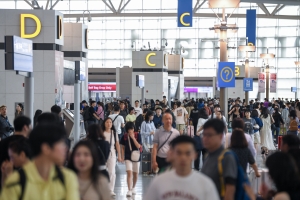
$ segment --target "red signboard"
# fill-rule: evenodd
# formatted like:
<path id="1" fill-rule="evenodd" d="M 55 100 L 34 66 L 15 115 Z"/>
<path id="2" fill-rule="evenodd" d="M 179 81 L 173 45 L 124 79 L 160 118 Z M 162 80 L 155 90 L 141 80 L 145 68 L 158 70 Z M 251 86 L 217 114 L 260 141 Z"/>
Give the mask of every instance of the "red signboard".
<path id="1" fill-rule="evenodd" d="M 116 85 L 114 84 L 88 84 L 88 90 L 91 91 L 116 91 Z"/>

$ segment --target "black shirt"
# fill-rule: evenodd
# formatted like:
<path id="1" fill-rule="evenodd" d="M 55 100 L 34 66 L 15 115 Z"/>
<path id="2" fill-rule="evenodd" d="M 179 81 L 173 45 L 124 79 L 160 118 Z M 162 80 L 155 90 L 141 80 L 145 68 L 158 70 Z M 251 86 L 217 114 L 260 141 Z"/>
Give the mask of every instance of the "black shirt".
<path id="1" fill-rule="evenodd" d="M 125 108 L 124 110 L 120 110 L 120 113 L 119 113 L 124 119 L 124 121 L 126 121 L 126 117 L 128 114 L 127 110 Z"/>
<path id="2" fill-rule="evenodd" d="M 120 142 L 121 145 L 125 146 L 125 160 L 131 160 L 131 153 L 129 145 L 128 136 L 128 135 L 129 134 L 125 133 Z M 135 138 L 140 145 L 141 145 L 141 135 L 139 133 L 135 132 Z M 129 137 L 130 139 L 132 150 L 132 151 L 135 150 L 139 150 L 135 145 L 135 144 L 132 138 Z M 140 162 L 140 159 L 139 160 Z"/>
<path id="3" fill-rule="evenodd" d="M 93 114 L 95 114 L 96 113 L 94 108 L 93 107 L 89 107 L 88 110 L 89 114 L 89 118 L 86 120 L 91 121 L 95 121 L 95 118 Z"/>
<path id="4" fill-rule="evenodd" d="M 243 169 L 246 174 L 247 164 L 248 162 L 251 165 L 255 163 L 255 161 L 251 152 L 248 147 L 244 148 L 229 148 L 235 153 L 236 153 L 237 156 L 239 160 L 239 162 Z"/>
<path id="5" fill-rule="evenodd" d="M 95 142 L 97 148 L 98 152 L 98 153 L 100 160 L 100 165 L 105 165 L 109 156 L 110 150 L 110 146 L 109 142 L 108 142 L 104 140 L 100 139 L 96 141 Z"/>

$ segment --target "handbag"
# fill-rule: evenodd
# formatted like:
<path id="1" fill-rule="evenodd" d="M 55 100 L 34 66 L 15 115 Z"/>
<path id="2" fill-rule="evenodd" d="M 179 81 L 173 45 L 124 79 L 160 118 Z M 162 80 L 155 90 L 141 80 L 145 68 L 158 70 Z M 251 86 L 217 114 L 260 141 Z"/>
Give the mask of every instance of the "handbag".
<path id="1" fill-rule="evenodd" d="M 141 152 L 139 151 L 141 150 L 133 150 L 132 152 L 132 148 L 130 138 L 128 134 L 129 148 L 130 146 L 131 156 L 131 161 L 134 162 L 139 162 Z"/>

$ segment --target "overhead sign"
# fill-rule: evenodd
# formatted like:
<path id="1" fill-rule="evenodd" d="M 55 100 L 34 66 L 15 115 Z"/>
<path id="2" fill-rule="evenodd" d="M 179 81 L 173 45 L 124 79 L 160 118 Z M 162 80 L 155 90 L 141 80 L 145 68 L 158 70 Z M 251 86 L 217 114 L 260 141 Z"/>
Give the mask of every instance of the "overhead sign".
<path id="1" fill-rule="evenodd" d="M 155 56 L 156 56 L 156 53 L 154 52 L 150 53 L 146 56 L 146 61 L 147 65 L 151 67 L 155 67 L 157 65 L 155 63 L 151 63 L 150 61 L 150 57 Z"/>
<path id="2" fill-rule="evenodd" d="M 177 15 L 178 27 L 192 27 L 193 17 L 193 0 L 178 0 L 178 11 Z"/>
<path id="3" fill-rule="evenodd" d="M 256 33 L 257 29 L 256 24 L 256 10 L 249 10 L 248 8 L 246 15 L 246 37 L 248 38 L 247 43 L 248 46 L 256 46 Z"/>
<path id="4" fill-rule="evenodd" d="M 20 32 L 21 38 L 33 38 L 39 35 L 40 31 L 41 31 L 41 27 L 42 27 L 40 19 L 35 15 L 31 14 L 22 14 L 20 15 L 21 21 L 21 34 Z M 36 24 L 36 30 L 32 33 L 28 34 L 25 32 L 26 22 L 25 23 L 26 18 L 28 18 L 34 20 Z"/>
<path id="5" fill-rule="evenodd" d="M 243 91 L 253 91 L 253 78 L 244 78 L 243 81 Z"/>
<path id="6" fill-rule="evenodd" d="M 116 84 L 97 84 L 89 83 L 88 86 L 88 90 L 91 91 L 112 91 L 110 92 L 116 91 Z"/>
<path id="7" fill-rule="evenodd" d="M 5 69 L 7 70 L 11 70 L 25 72 L 33 72 L 33 55 L 32 42 L 31 40 L 23 39 L 19 37 L 15 36 L 5 36 Z"/>
<path id="8" fill-rule="evenodd" d="M 235 77 L 244 78 L 245 76 L 245 66 L 243 65 L 236 65 L 235 68 Z"/>
<path id="9" fill-rule="evenodd" d="M 259 89 L 258 87 L 258 92 L 263 93 L 265 93 L 265 74 L 263 73 L 258 73 L 258 85 Z"/>
<path id="10" fill-rule="evenodd" d="M 235 63 L 233 62 L 219 62 L 218 71 L 218 85 L 220 88 L 235 87 Z"/>

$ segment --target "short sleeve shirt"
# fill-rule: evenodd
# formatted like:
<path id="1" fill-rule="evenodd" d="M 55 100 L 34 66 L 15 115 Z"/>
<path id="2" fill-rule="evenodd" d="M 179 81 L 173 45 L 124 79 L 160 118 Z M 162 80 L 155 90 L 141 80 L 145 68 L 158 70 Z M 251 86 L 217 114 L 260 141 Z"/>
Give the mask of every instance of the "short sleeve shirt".
<path id="1" fill-rule="evenodd" d="M 126 122 L 135 122 L 136 120 L 136 115 L 132 115 L 128 114 L 126 117 Z"/>
<path id="2" fill-rule="evenodd" d="M 116 155 L 115 152 L 115 141 L 118 142 L 119 142 L 119 138 L 116 134 L 115 140 L 114 138 L 114 134 L 112 130 L 112 132 L 108 132 L 104 131 L 105 140 L 109 142 L 110 146 L 110 150 L 112 154 L 112 155 Z"/>
<path id="3" fill-rule="evenodd" d="M 187 110 L 183 107 L 178 107 L 180 108 L 177 108 L 174 110 L 174 114 L 176 118 L 176 124 L 185 124 L 185 115 L 189 115 L 188 114 Z"/>
<path id="4" fill-rule="evenodd" d="M 131 153 L 129 143 L 128 136 L 127 132 L 122 138 L 120 142 L 120 144 L 124 146 L 125 148 L 125 160 L 131 160 Z M 141 135 L 139 133 L 135 133 L 135 138 L 140 145 L 141 143 Z M 135 145 L 133 139 L 130 138 L 131 146 L 132 150 L 138 150 L 138 149 Z"/>
<path id="5" fill-rule="evenodd" d="M 110 117 L 114 122 L 113 124 L 116 130 L 117 135 L 118 134 L 121 134 L 122 130 L 121 132 L 121 125 L 125 123 L 124 120 L 124 119 L 121 115 L 115 114 L 111 114 L 113 115 L 109 115 L 109 119 Z"/>

